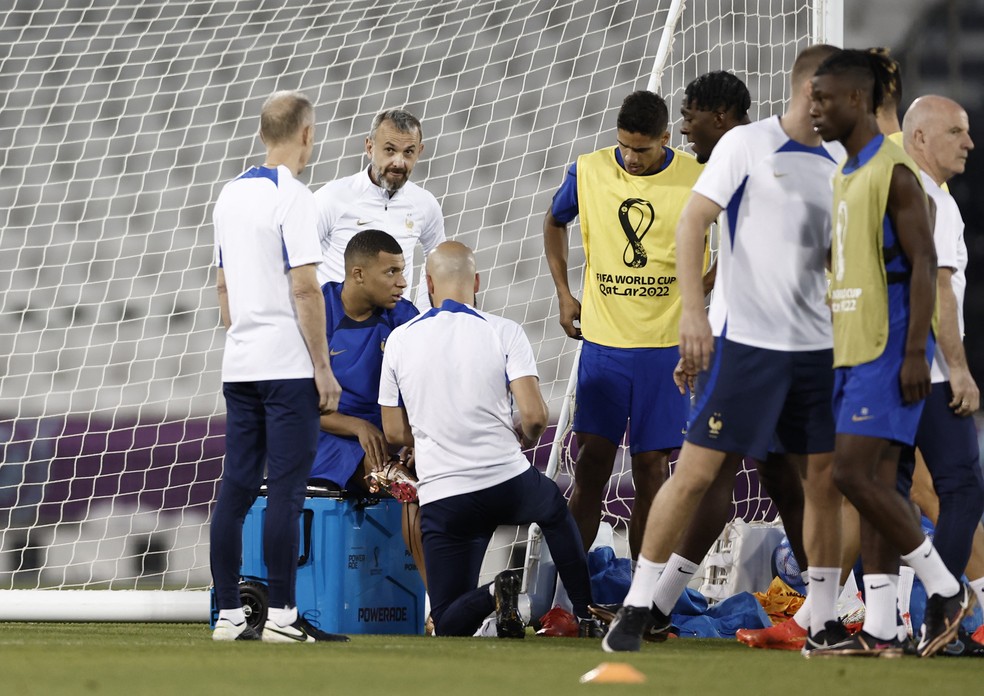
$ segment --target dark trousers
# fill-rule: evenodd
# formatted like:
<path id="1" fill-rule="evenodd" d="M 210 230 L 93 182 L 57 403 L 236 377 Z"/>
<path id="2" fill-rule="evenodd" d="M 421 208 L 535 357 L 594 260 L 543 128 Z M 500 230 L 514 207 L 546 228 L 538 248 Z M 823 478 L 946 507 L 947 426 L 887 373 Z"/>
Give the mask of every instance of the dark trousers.
<path id="1" fill-rule="evenodd" d="M 298 520 L 317 445 L 319 422 L 318 395 L 313 379 L 223 383 L 223 391 L 227 404 L 226 452 L 220 489 L 210 525 L 210 561 L 218 609 L 241 608 L 238 586 L 242 549 L 242 530 L 244 518 L 255 500 L 264 476 L 264 464 L 267 471 L 268 498 L 263 531 L 263 550 L 269 577 L 269 606 L 276 608 L 294 606 L 299 540 Z"/>
<path id="2" fill-rule="evenodd" d="M 915 445 L 922 453 L 939 499 L 939 513 L 933 543 L 949 571 L 958 579 L 964 574 L 971 552 L 973 537 L 984 510 L 984 479 L 981 472 L 977 435 L 973 417 L 958 417 L 948 405 L 952 398 L 951 386 L 947 383 L 933 383 L 931 394 L 927 397 L 917 431 Z M 905 496 L 909 494 L 915 462 L 914 449 L 903 448 L 899 469 L 899 487 Z"/>
<path id="3" fill-rule="evenodd" d="M 484 555 L 498 525 L 525 525 L 536 522 L 540 527 L 577 616 L 588 617 L 587 606 L 591 600 L 587 561 L 578 530 L 564 498 L 556 484 L 531 467 L 524 473 L 491 488 L 441 499 L 421 506 L 421 525 L 432 617 L 438 636 L 472 636 L 496 606 L 488 584 L 476 588 Z"/>

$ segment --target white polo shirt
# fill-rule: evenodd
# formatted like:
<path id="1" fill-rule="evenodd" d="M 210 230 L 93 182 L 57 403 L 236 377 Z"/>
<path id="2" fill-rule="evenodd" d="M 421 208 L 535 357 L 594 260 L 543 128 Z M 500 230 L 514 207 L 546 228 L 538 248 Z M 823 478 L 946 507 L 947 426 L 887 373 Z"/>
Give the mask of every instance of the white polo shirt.
<path id="1" fill-rule="evenodd" d="M 495 486 L 523 473 L 531 465 L 522 453 L 513 425 L 509 382 L 524 376 L 538 376 L 532 348 L 521 327 L 514 322 L 447 299 L 439 309 L 432 309 L 391 332 L 385 347 L 379 394 L 380 406 L 399 407 L 401 395 L 414 436 L 418 493 L 421 504 Z"/>
<path id="2" fill-rule="evenodd" d="M 289 274 L 291 268 L 321 262 L 322 256 L 317 234 L 315 206 L 312 192 L 294 177 L 288 168 L 282 165 L 275 168 L 253 167 L 223 187 L 214 207 L 213 220 L 215 237 L 214 263 L 224 270 L 232 326 L 227 330 L 221 377 L 224 382 L 262 381 L 314 377 L 313 365 L 299 326 L 291 294 Z"/>
<path id="3" fill-rule="evenodd" d="M 412 291 L 415 285 L 415 247 L 419 241 L 426 255 L 446 239 L 443 214 L 435 197 L 411 181 L 407 182 L 391 196 L 385 189 L 373 183 L 366 168 L 359 173 L 327 183 L 315 193 L 318 213 L 318 228 L 324 260 L 318 271 L 319 283 L 345 281 L 344 254 L 346 246 L 355 234 L 365 229 L 379 229 L 392 235 L 402 247 L 406 267 L 405 274 L 407 285 L 405 297 L 413 299 Z M 426 290 L 422 288 L 414 302 L 422 312 L 431 307 L 426 297 Z"/>
<path id="4" fill-rule="evenodd" d="M 945 191 L 925 172 L 920 172 L 924 188 L 936 205 L 936 212 L 934 228 L 934 239 L 939 267 L 952 269 L 951 284 L 956 300 L 959 330 L 961 338 L 964 334 L 965 326 L 963 309 L 966 286 L 966 277 L 965 273 L 968 262 L 968 253 L 964 237 L 964 222 L 958 207 L 951 194 Z M 931 382 L 938 383 L 949 381 L 950 371 L 937 341 L 931 372 Z"/>
<path id="5" fill-rule="evenodd" d="M 782 128 L 778 117 L 774 117 L 731 129 L 721 137 L 693 190 L 722 206 L 722 226 L 717 275 L 708 317 L 714 334 L 739 343 L 772 350 L 803 351 L 832 348 L 831 314 L 826 304 L 825 262 L 830 242 L 830 222 L 832 202 L 832 176 L 836 168 L 834 157 L 823 146 L 809 147 L 791 140 Z"/>

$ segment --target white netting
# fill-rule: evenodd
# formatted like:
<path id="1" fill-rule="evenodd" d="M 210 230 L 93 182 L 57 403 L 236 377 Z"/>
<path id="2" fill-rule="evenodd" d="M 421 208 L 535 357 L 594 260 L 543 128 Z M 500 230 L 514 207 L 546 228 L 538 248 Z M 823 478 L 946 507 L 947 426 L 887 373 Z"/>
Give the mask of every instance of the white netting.
<path id="1" fill-rule="evenodd" d="M 11 0 L 0 16 L 0 287 L 5 288 L 0 305 L 0 587 L 202 588 L 208 584 L 206 519 L 221 466 L 223 414 L 219 375 L 222 341 L 211 269 L 211 206 L 221 185 L 262 156 L 256 119 L 264 97 L 278 88 L 301 88 L 315 101 L 319 141 L 307 176 L 312 188 L 362 167 L 363 140 L 374 112 L 402 104 L 421 117 L 427 150 L 412 177 L 441 201 L 449 235 L 476 248 L 484 283 L 482 308 L 521 321 L 535 346 L 544 393 L 557 415 L 575 350 L 557 324 L 554 291 L 542 253 L 542 218 L 567 166 L 577 155 L 612 142 L 614 116 L 624 94 L 646 85 L 669 3 L 638 0 Z M 687 4 L 662 84 L 675 117 L 683 84 L 707 69 L 730 68 L 749 80 L 756 116 L 779 110 L 791 59 L 810 37 L 812 10 L 808 0 L 706 0 Z M 629 491 L 619 478 L 611 495 L 622 508 Z M 584 259 L 574 243 L 572 269 Z"/>

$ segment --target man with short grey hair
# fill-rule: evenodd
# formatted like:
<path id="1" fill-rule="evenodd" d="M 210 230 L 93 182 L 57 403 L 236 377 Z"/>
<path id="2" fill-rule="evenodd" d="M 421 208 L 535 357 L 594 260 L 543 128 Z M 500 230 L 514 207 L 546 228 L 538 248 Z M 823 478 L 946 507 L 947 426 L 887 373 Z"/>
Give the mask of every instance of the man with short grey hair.
<path id="1" fill-rule="evenodd" d="M 903 146 L 919 167 L 923 186 L 935 206 L 933 233 L 938 262 L 937 281 L 938 323 L 934 331 L 937 340 L 931 372 L 932 389 L 926 400 L 915 436 L 915 446 L 923 454 L 939 503 L 934 544 L 949 571 L 958 578 L 963 574 L 971 557 L 973 538 L 984 512 L 984 491 L 975 424 L 972 415 L 980 407 L 980 390 L 969 369 L 963 344 L 964 324 L 963 311 L 968 255 L 964 235 L 964 222 L 956 202 L 944 187 L 947 181 L 964 171 L 969 153 L 974 147 L 970 134 L 967 112 L 956 102 L 943 96 L 927 95 L 916 99 L 905 114 L 903 125 Z M 984 656 L 984 646 L 971 639 L 961 628 L 957 638 L 944 648 L 945 654 Z M 912 484 L 915 459 L 913 448 L 903 448 L 899 470 L 899 489 L 909 490 Z M 984 578 L 972 578 L 971 587 L 981 598 Z"/>
<path id="2" fill-rule="evenodd" d="M 421 124 L 413 114 L 403 109 L 387 109 L 375 115 L 365 145 L 365 151 L 370 163 L 360 172 L 328 183 L 315 193 L 318 211 L 318 228 L 324 260 L 318 271 L 319 282 L 341 282 L 345 280 L 344 251 L 348 243 L 358 232 L 372 228 L 387 232 L 400 243 L 406 263 L 407 295 L 422 310 L 430 307 L 423 287 L 414 294 L 414 277 L 415 247 L 419 241 L 423 249 L 424 257 L 446 239 L 443 216 L 439 203 L 434 196 L 409 180 L 411 174 L 424 149 Z"/>

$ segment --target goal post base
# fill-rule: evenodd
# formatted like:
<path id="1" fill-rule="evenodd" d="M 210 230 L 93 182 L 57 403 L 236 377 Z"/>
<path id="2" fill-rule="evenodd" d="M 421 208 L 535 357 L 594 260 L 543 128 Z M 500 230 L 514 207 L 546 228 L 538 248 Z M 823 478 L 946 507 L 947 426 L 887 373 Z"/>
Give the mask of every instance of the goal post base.
<path id="1" fill-rule="evenodd" d="M 120 590 L 2 590 L 0 594 L 0 621 L 49 622 L 114 622 L 205 623 L 209 621 L 210 601 L 209 590 L 182 591 Z"/>

